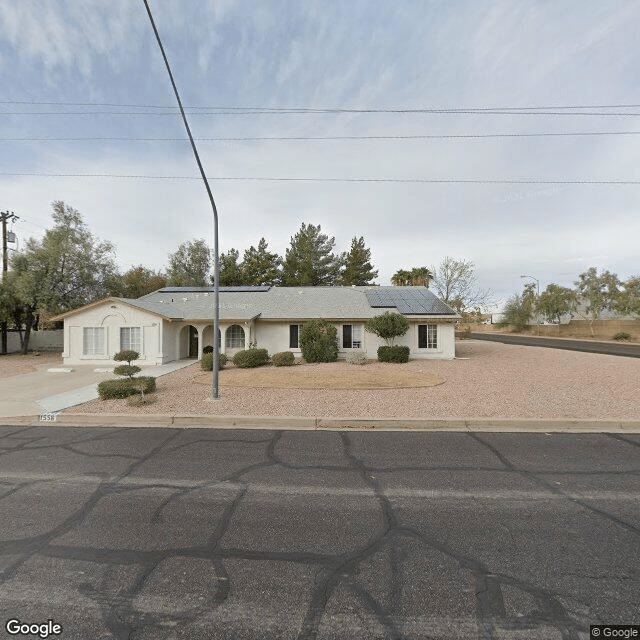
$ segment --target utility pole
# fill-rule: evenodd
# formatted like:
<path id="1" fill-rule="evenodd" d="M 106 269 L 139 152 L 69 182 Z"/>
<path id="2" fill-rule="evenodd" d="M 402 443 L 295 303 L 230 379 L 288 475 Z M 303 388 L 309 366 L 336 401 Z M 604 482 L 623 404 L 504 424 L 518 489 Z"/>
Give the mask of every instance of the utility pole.
<path id="1" fill-rule="evenodd" d="M 8 270 L 8 258 L 7 235 L 7 224 L 8 220 L 17 220 L 18 218 L 14 212 L 5 211 L 0 213 L 0 218 L 2 222 L 2 282 L 4 283 L 5 279 L 5 275 Z M 0 321 L 1 342 L 1 354 L 4 355 L 7 353 L 7 344 L 8 324 L 6 320 Z"/>

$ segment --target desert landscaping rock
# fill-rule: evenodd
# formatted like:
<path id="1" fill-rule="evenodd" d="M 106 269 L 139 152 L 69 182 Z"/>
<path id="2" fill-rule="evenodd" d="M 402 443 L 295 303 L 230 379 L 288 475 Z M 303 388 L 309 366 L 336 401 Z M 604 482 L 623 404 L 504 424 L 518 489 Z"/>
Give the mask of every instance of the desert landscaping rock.
<path id="1" fill-rule="evenodd" d="M 121 400 L 95 401 L 69 409 L 65 413 L 158 415 L 283 416 L 391 419 L 396 418 L 447 419 L 508 418 L 630 420 L 640 420 L 640 359 L 468 340 L 457 343 L 457 355 L 468 360 L 433 361 L 415 360 L 403 365 L 375 362 L 365 365 L 363 369 L 428 373 L 440 377 L 445 383 L 430 387 L 391 389 L 276 389 L 221 386 L 220 399 L 211 402 L 211 387 L 196 382 L 203 374 L 198 363 L 157 379 L 157 402 L 149 406 L 131 407 Z M 333 373 L 363 370 L 361 366 L 340 362 L 294 366 L 292 373 L 316 372 Z M 230 368 L 220 372 L 220 382 L 238 370 Z"/>

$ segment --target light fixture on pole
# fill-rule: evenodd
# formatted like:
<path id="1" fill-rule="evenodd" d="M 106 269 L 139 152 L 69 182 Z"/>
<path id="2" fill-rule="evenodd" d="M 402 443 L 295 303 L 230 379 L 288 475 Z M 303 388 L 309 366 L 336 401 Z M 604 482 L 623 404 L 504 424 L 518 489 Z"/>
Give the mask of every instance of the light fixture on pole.
<path id="1" fill-rule="evenodd" d="M 219 386 L 218 382 L 219 372 L 219 347 L 217 337 L 219 330 L 219 272 L 218 237 L 218 215 L 216 205 L 195 145 L 186 117 L 173 75 L 166 55 L 147 0 L 143 0 L 146 9 L 158 44 L 162 54 L 179 107 L 180 111 L 199 170 L 207 191 L 214 217 L 214 310 L 213 343 L 212 384 L 212 400 L 219 400 Z"/>

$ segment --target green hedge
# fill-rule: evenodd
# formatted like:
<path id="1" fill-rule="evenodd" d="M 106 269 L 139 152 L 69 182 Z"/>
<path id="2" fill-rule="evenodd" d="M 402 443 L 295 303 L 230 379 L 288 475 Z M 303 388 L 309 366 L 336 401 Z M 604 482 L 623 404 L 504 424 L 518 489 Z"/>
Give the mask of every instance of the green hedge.
<path id="1" fill-rule="evenodd" d="M 204 353 L 200 362 L 202 371 L 212 371 L 213 367 L 213 353 Z M 223 369 L 227 362 L 227 357 L 225 354 L 219 353 L 219 370 Z"/>
<path id="2" fill-rule="evenodd" d="M 377 351 L 378 359 L 381 362 L 405 363 L 409 361 L 410 348 L 407 346 L 380 346 Z"/>
<path id="3" fill-rule="evenodd" d="M 237 367 L 244 368 L 248 368 L 257 367 L 265 365 L 269 362 L 269 357 L 267 349 L 250 349 L 237 352 L 234 356 L 232 360 Z"/>
<path id="4" fill-rule="evenodd" d="M 293 365 L 295 361 L 295 357 L 293 353 L 289 351 L 276 353 L 272 356 L 271 361 L 274 366 L 289 366 Z"/>
<path id="5" fill-rule="evenodd" d="M 144 393 L 150 393 L 156 390 L 156 378 L 149 376 L 144 377 L 139 377 L 131 379 L 117 379 L 104 381 L 98 384 L 98 390 L 100 398 L 104 400 L 109 399 L 114 399 L 125 398 L 140 393 L 139 385 L 144 384 L 143 389 Z"/>

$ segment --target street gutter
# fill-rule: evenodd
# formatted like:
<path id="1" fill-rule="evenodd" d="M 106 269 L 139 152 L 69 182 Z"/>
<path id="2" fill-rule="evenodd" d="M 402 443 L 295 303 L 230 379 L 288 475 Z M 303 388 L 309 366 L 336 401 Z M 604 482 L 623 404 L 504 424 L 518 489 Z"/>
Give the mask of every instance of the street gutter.
<path id="1" fill-rule="evenodd" d="M 316 430 L 417 431 L 450 432 L 577 433 L 640 433 L 640 420 L 606 420 L 567 418 L 555 419 L 511 418 L 391 419 L 361 419 L 334 417 L 249 416 L 173 415 L 68 414 L 55 414 L 55 420 L 44 421 L 38 416 L 0 417 L 0 426 L 54 426 L 77 427 L 168 428 L 260 429 L 275 430 Z"/>

